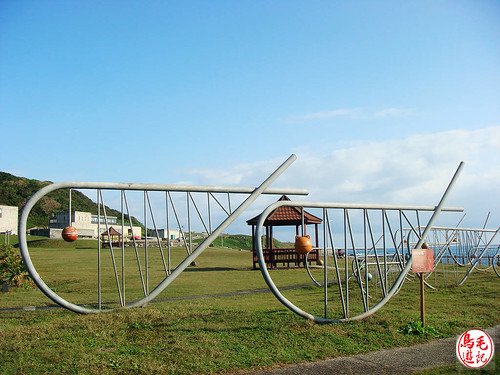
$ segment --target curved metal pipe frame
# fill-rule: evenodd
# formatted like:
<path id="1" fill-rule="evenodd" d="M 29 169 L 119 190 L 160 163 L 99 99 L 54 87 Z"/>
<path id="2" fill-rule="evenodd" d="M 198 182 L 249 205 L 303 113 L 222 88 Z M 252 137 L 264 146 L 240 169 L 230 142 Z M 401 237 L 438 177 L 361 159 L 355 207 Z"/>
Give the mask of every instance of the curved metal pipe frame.
<path id="1" fill-rule="evenodd" d="M 385 305 L 401 287 L 412 266 L 412 258 L 410 257 L 389 290 L 384 293 L 384 297 L 377 304 L 370 308 L 368 306 L 368 287 L 366 291 L 360 290 L 364 296 L 365 312 L 355 316 L 349 316 L 349 312 L 345 310 L 343 318 L 329 318 L 327 314 L 327 283 L 326 274 L 324 285 L 325 290 L 324 307 L 325 312 L 324 316 L 316 316 L 300 308 L 284 296 L 274 282 L 266 266 L 261 239 L 264 234 L 264 222 L 271 213 L 280 207 L 286 206 L 304 209 L 309 208 L 318 208 L 323 210 L 325 218 L 328 209 L 335 209 L 344 210 L 345 214 L 350 209 L 364 210 L 365 214 L 367 210 L 398 211 L 401 215 L 402 211 L 429 211 L 433 212 L 415 248 L 420 248 L 428 235 L 441 211 L 463 212 L 463 208 L 444 208 L 444 204 L 465 163 L 461 162 L 439 202 L 438 206 L 409 206 L 366 204 L 354 204 L 319 202 L 304 202 L 280 201 L 270 205 L 262 213 L 258 221 L 255 242 L 260 270 L 268 287 L 278 300 L 286 307 L 298 315 L 318 323 L 338 323 L 359 320 L 363 319 L 373 314 Z M 346 217 L 344 214 L 344 233 L 347 233 Z M 348 292 L 344 305 L 349 305 Z M 326 239 L 324 244 L 324 253 L 326 262 Z M 345 255 L 347 258 L 347 246 L 345 246 Z M 325 273 L 328 265 L 324 262 Z M 344 241 L 347 241 L 347 235 L 344 235 Z M 364 282 L 368 283 L 368 274 Z M 342 288 L 339 279 L 339 288 Z"/>
<path id="2" fill-rule="evenodd" d="M 21 254 L 28 271 L 38 288 L 50 299 L 61 306 L 76 313 L 87 314 L 113 310 L 101 310 L 101 302 L 100 281 L 98 288 L 98 309 L 87 308 L 70 302 L 61 297 L 48 286 L 39 275 L 31 259 L 27 243 L 26 232 L 26 225 L 29 214 L 36 203 L 43 197 L 53 191 L 66 188 L 73 189 L 97 189 L 99 210 L 102 198 L 101 190 L 114 190 L 123 192 L 128 190 L 143 191 L 146 196 L 144 206 L 148 201 L 147 192 L 153 191 L 164 192 L 184 192 L 188 193 L 195 192 L 205 192 L 209 194 L 219 193 L 250 194 L 237 208 L 232 210 L 228 216 L 194 251 L 190 252 L 182 262 L 171 272 L 166 268 L 166 277 L 152 291 L 148 291 L 147 268 L 146 266 L 146 287 L 143 279 L 144 297 L 132 303 L 125 305 L 120 293 L 120 304 L 125 308 L 141 306 L 151 301 L 156 297 L 174 280 L 251 204 L 262 194 L 277 194 L 304 195 L 308 194 L 307 190 L 299 189 L 269 189 L 270 185 L 297 159 L 293 154 L 282 164 L 257 188 L 213 186 L 171 185 L 149 184 L 88 182 L 71 182 L 55 183 L 42 188 L 29 199 L 22 211 L 19 223 L 19 241 Z M 125 199 L 125 205 L 128 212 L 128 204 Z M 147 234 L 146 232 L 145 247 L 147 246 Z M 116 264 L 113 264 L 116 276 Z M 116 277 L 118 290 L 120 286 Z M 100 240 L 98 242 L 100 251 Z M 142 280 L 142 269 L 140 273 Z M 162 255 L 165 267 L 165 260 Z M 166 202 L 168 208 L 168 198 Z"/>
<path id="3" fill-rule="evenodd" d="M 497 252 L 495 256 L 493 258 L 492 265 L 495 273 L 499 278 L 500 276 L 500 269 L 499 271 L 500 263 L 500 255 L 499 251 L 500 249 L 500 245 L 498 249 L 497 247 Z"/>

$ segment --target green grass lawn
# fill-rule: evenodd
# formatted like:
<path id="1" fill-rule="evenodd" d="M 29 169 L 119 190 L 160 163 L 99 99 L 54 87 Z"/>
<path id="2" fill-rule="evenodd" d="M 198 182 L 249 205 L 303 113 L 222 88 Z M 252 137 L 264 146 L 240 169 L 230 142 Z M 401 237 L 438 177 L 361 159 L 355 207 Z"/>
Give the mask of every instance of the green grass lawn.
<path id="1" fill-rule="evenodd" d="M 418 282 L 408 279 L 400 292 L 372 317 L 360 322 L 332 325 L 317 325 L 298 317 L 280 304 L 270 292 L 261 292 L 267 288 L 259 271 L 251 270 L 252 259 L 251 252 L 210 247 L 197 259 L 198 267 L 190 267 L 161 294 L 157 301 L 145 307 L 90 315 L 78 315 L 63 309 L 51 308 L 32 311 L 6 309 L 13 307 L 54 305 L 38 289 L 17 289 L 0 295 L 0 374 L 29 373 L 164 373 L 169 374 L 222 373 L 265 366 L 271 366 L 315 360 L 425 342 L 434 337 L 408 336 L 397 330 L 406 324 L 419 319 L 419 301 Z M 427 323 L 438 330 L 440 338 L 456 335 L 472 327 L 490 327 L 498 324 L 500 303 L 498 296 L 500 279 L 491 271 L 474 272 L 464 286 L 426 291 Z M 47 284 L 71 302 L 90 305 L 97 302 L 96 251 L 78 240 L 74 248 L 30 248 L 32 259 Z M 313 286 L 304 269 L 271 270 L 272 277 L 279 287 L 295 287 L 284 291 L 285 295 L 301 307 L 311 306 L 312 312 L 322 312 L 322 288 Z M 125 253 L 127 301 L 140 298 L 142 290 L 133 248 L 127 248 Z M 102 252 L 103 280 L 103 301 L 108 306 L 117 306 L 117 293 L 108 249 Z M 158 250 L 151 247 L 149 255 L 151 288 L 165 276 Z M 179 263 L 185 254 L 183 249 L 175 249 L 172 254 L 172 267 Z M 334 297 L 330 302 L 331 315 L 340 310 Z M 117 264 L 121 266 L 121 250 L 115 250 Z M 353 300 L 352 310 L 360 309 Z M 373 295 L 379 292 L 374 285 Z"/>

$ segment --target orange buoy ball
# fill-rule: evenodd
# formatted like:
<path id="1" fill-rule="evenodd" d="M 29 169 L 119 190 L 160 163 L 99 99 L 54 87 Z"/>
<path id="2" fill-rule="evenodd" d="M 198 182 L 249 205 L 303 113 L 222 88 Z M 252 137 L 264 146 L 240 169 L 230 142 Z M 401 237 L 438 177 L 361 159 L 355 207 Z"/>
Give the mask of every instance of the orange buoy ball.
<path id="1" fill-rule="evenodd" d="M 67 242 L 72 242 L 78 239 L 78 233 L 76 228 L 72 226 L 69 226 L 65 228 L 64 229 L 62 233 L 62 238 Z"/>
<path id="2" fill-rule="evenodd" d="M 296 236 L 295 241 L 295 251 L 300 254 L 305 254 L 309 253 L 312 249 L 312 243 L 309 235 L 305 235 L 307 236 Z"/>

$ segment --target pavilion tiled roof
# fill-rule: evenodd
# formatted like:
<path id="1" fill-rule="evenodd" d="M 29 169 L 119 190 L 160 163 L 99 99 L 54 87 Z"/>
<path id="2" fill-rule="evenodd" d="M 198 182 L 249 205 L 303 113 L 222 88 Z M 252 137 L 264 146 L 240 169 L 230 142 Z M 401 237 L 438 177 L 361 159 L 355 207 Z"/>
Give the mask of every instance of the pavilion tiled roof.
<path id="1" fill-rule="evenodd" d="M 121 233 L 116 230 L 112 227 L 110 227 L 109 230 L 109 235 L 112 236 L 121 236 Z M 108 236 L 108 231 L 104 231 L 106 232 L 101 233 L 101 236 Z"/>
<path id="2" fill-rule="evenodd" d="M 264 223 L 265 226 L 274 226 L 297 225 L 301 225 L 302 219 L 301 208 L 297 207 L 285 206 L 281 206 L 272 212 L 267 218 Z M 311 214 L 304 210 L 304 224 L 318 224 L 322 222 L 322 219 Z M 247 225 L 256 225 L 259 219 L 260 215 L 259 215 L 247 221 Z M 284 201 L 282 200 L 290 201 L 290 199 L 284 194 L 278 201 Z"/>

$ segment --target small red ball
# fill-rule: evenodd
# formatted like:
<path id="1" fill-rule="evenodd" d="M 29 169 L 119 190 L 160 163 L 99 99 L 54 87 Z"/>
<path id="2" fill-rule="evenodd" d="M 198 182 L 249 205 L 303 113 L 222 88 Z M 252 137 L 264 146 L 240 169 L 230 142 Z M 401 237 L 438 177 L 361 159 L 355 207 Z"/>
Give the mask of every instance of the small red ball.
<path id="1" fill-rule="evenodd" d="M 70 242 L 71 242 L 75 241 L 78 237 L 78 233 L 76 228 L 72 226 L 69 226 L 65 228 L 62 233 L 62 237 L 65 241 Z"/>

